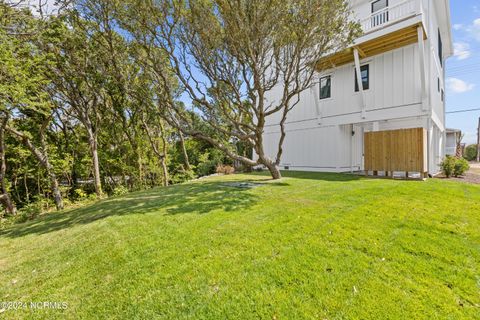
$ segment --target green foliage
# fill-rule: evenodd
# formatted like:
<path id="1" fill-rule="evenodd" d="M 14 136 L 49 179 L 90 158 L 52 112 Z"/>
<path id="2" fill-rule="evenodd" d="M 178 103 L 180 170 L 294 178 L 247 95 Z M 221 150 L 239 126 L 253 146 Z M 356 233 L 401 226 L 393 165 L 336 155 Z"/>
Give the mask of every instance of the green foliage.
<path id="1" fill-rule="evenodd" d="M 468 161 L 462 158 L 457 158 L 455 162 L 454 171 L 454 176 L 456 177 L 464 175 L 470 168 Z"/>
<path id="2" fill-rule="evenodd" d="M 176 169 L 171 177 L 171 182 L 174 184 L 184 183 L 184 182 L 192 180 L 195 178 L 195 172 L 192 170 L 185 170 L 184 166 L 183 165 L 179 165 Z"/>
<path id="3" fill-rule="evenodd" d="M 32 220 L 45 212 L 50 210 L 54 208 L 54 204 L 52 200 L 41 196 L 36 196 L 33 202 L 27 204 L 19 210 L 18 216 L 16 218 L 19 223 L 24 222 L 28 220 Z"/>
<path id="4" fill-rule="evenodd" d="M 448 178 L 450 178 L 453 174 L 455 169 L 456 159 L 455 157 L 448 155 L 447 155 L 443 161 L 440 164 L 441 169 L 444 175 Z"/>
<path id="5" fill-rule="evenodd" d="M 464 158 L 469 161 L 475 161 L 477 157 L 477 145 L 468 145 L 465 149 L 465 151 Z"/>
<path id="6" fill-rule="evenodd" d="M 444 175 L 448 178 L 452 176 L 458 177 L 459 176 L 463 175 L 468 171 L 470 167 L 468 163 L 465 159 L 447 155 L 440 165 L 441 168 Z"/>
<path id="7" fill-rule="evenodd" d="M 83 189 L 79 188 L 78 188 L 74 190 L 74 197 L 77 201 L 86 199 L 88 196 L 88 195 Z"/>
<path id="8" fill-rule="evenodd" d="M 128 193 L 129 193 L 129 189 L 126 187 L 122 185 L 120 185 L 115 188 L 113 192 L 113 196 L 119 196 L 124 195 Z"/>

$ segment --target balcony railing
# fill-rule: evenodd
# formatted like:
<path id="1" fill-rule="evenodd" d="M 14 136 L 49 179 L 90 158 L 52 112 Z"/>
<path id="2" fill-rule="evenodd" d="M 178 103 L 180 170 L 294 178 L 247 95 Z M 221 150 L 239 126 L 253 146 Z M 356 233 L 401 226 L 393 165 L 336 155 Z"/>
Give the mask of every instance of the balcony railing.
<path id="1" fill-rule="evenodd" d="M 367 18 L 360 21 L 364 33 L 368 33 L 386 26 L 405 19 L 416 14 L 417 12 L 417 4 L 418 0 L 407 0 L 395 5 L 387 7 L 372 14 Z"/>

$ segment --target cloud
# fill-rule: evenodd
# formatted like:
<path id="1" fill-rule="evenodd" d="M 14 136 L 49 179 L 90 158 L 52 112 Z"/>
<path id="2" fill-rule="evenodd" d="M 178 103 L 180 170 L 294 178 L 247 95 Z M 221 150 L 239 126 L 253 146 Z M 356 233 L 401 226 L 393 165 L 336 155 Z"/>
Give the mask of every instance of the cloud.
<path id="1" fill-rule="evenodd" d="M 475 20 L 474 20 L 472 25 L 467 28 L 468 33 L 474 38 L 478 41 L 480 41 L 480 18 L 479 18 Z"/>
<path id="2" fill-rule="evenodd" d="M 458 60 L 464 60 L 470 57 L 471 55 L 470 46 L 468 43 L 460 42 L 455 42 L 454 45 L 454 56 L 457 57 Z"/>
<path id="3" fill-rule="evenodd" d="M 451 27 L 455 30 L 462 30 L 464 27 L 464 25 L 462 24 L 455 24 Z"/>
<path id="4" fill-rule="evenodd" d="M 474 84 L 470 84 L 464 81 L 457 78 L 447 78 L 446 81 L 447 90 L 453 93 L 462 93 L 467 92 L 472 90 L 475 86 Z"/>

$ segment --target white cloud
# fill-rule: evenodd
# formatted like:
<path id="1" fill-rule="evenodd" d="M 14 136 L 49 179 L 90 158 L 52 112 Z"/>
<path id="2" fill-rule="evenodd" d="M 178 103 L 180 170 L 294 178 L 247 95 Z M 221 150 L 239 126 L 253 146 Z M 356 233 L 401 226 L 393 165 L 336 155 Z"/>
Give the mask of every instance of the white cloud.
<path id="1" fill-rule="evenodd" d="M 478 41 L 480 41 L 480 18 L 474 20 L 472 25 L 468 28 L 468 32 Z"/>
<path id="2" fill-rule="evenodd" d="M 447 78 L 446 81 L 447 90 L 453 93 L 462 93 L 467 92 L 472 90 L 475 86 L 474 84 L 470 84 L 460 79 L 456 78 Z"/>
<path id="3" fill-rule="evenodd" d="M 470 46 L 468 43 L 460 42 L 455 42 L 454 45 L 454 54 L 457 58 L 459 60 L 464 60 L 470 57 L 471 55 Z"/>
<path id="4" fill-rule="evenodd" d="M 455 30 L 460 30 L 464 28 L 464 25 L 462 24 L 455 24 L 451 27 Z"/>

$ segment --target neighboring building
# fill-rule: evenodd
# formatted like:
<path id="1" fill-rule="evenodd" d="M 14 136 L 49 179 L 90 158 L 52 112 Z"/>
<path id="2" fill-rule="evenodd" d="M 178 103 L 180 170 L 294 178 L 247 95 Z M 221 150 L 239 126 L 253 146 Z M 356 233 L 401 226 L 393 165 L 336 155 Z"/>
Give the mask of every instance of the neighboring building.
<path id="1" fill-rule="evenodd" d="M 448 155 L 455 156 L 457 153 L 457 144 L 459 139 L 461 139 L 462 135 L 462 134 L 461 130 L 455 129 L 446 129 L 446 141 L 445 154 Z M 462 154 L 463 156 L 463 151 Z"/>
<path id="2" fill-rule="evenodd" d="M 323 58 L 318 64 L 323 71 L 318 75 L 318 84 L 312 90 L 304 92 L 299 103 L 291 112 L 287 120 L 284 150 L 280 167 L 292 170 L 341 172 L 365 170 L 364 137 L 365 132 L 413 128 L 424 128 L 427 132 L 424 144 L 425 170 L 433 174 L 439 171 L 438 166 L 445 154 L 445 73 L 444 68 L 446 59 L 453 54 L 449 1 L 445 0 L 350 0 L 356 19 L 361 23 L 364 33 L 348 50 Z M 273 159 L 279 138 L 278 114 L 268 119 L 264 135 L 267 152 Z M 275 93 L 271 93 L 270 99 L 275 100 Z M 360 79 L 356 79 L 356 74 L 361 74 Z"/>

